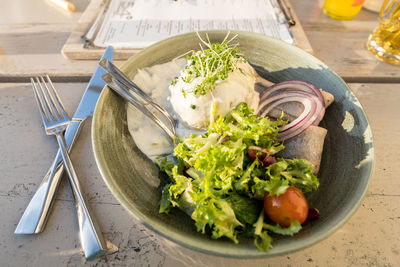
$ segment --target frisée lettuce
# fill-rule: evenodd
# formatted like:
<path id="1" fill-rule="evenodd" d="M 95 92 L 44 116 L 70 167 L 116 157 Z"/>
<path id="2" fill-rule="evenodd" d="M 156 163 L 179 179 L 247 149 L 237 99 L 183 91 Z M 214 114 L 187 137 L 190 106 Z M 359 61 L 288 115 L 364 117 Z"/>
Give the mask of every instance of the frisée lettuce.
<path id="1" fill-rule="evenodd" d="M 247 153 L 249 147 L 259 147 L 269 155 L 273 155 L 285 148 L 277 139 L 278 132 L 286 123 L 281 119 L 273 121 L 266 118 L 260 118 L 243 102 L 238 105 L 224 117 L 219 117 L 209 125 L 208 132 L 202 135 L 192 135 L 188 138 L 180 138 L 174 150 L 175 162 L 170 161 L 165 157 L 159 157 L 156 161 L 162 171 L 167 173 L 170 180 L 163 189 L 160 204 L 159 213 L 168 213 L 176 206 L 187 213 L 194 221 L 197 231 L 211 234 L 212 238 L 226 237 L 238 244 L 238 235 L 242 235 L 254 238 L 255 245 L 262 251 L 268 251 L 272 246 L 272 238 L 269 233 L 285 235 L 292 235 L 301 230 L 300 222 L 296 221 L 286 228 L 270 222 L 264 215 L 262 199 L 267 191 L 270 195 L 281 195 L 289 185 L 296 187 L 305 193 L 315 190 L 318 186 L 318 179 L 313 175 L 311 164 L 304 159 L 288 159 L 278 158 L 275 163 L 266 166 L 257 158 L 252 160 Z"/>

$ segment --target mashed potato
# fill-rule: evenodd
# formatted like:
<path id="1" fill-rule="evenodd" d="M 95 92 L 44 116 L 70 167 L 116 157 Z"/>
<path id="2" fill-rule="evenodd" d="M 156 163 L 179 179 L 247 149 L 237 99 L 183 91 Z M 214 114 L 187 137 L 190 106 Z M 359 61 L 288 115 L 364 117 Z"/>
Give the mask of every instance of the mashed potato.
<path id="1" fill-rule="evenodd" d="M 228 77 L 224 80 L 220 80 L 215 83 L 212 91 L 208 91 L 205 95 L 195 96 L 192 92 L 194 88 L 202 81 L 202 77 L 198 77 L 188 83 L 183 80 L 188 73 L 183 70 L 177 80 L 169 86 L 170 94 L 170 102 L 174 110 L 187 125 L 196 128 L 206 128 L 212 119 L 219 115 L 225 116 L 228 112 L 238 104 L 245 101 L 251 109 L 256 110 L 258 106 L 259 98 L 258 94 L 254 89 L 255 81 L 255 70 L 246 62 L 239 62 L 236 69 L 229 73 Z"/>

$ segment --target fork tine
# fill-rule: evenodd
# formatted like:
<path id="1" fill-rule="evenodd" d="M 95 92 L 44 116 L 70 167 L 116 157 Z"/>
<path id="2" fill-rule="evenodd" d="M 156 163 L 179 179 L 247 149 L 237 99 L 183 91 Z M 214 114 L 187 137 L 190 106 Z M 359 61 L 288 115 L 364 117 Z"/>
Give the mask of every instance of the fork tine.
<path id="1" fill-rule="evenodd" d="M 52 106 L 56 109 L 52 109 L 58 117 L 59 118 L 63 120 L 64 120 L 68 119 L 68 115 L 65 111 L 65 109 L 56 89 L 49 76 L 50 75 L 46 75 L 47 82 L 46 83 L 43 77 L 41 77 L 48 94 L 50 97 Z M 49 88 L 48 84 L 49 84 L 51 88 Z"/>
<path id="2" fill-rule="evenodd" d="M 60 118 L 57 115 L 53 105 L 50 98 L 48 98 L 52 96 L 51 95 L 47 87 L 46 83 L 43 78 L 43 76 L 39 76 L 41 77 L 36 77 L 37 81 L 38 84 L 41 91 L 41 95 L 43 96 L 42 100 L 43 100 L 46 111 L 47 109 L 49 119 L 51 123 L 52 122 L 56 121 Z"/>
<path id="3" fill-rule="evenodd" d="M 41 84 L 43 93 L 45 96 L 46 103 L 55 121 L 62 119 L 60 115 L 59 116 L 59 111 L 57 106 L 55 103 L 54 97 L 52 92 L 48 85 L 43 76 L 40 76 Z"/>
<path id="4" fill-rule="evenodd" d="M 66 112 L 65 113 L 65 108 L 57 91 L 55 88 L 55 87 L 49 76 L 50 75 L 46 75 L 48 81 L 52 88 L 58 104 L 61 109 L 62 110 L 60 110 L 64 117 L 67 118 L 68 118 L 68 116 Z"/>
<path id="5" fill-rule="evenodd" d="M 59 118 L 57 114 L 57 110 L 54 107 L 52 100 L 53 97 L 49 90 L 47 85 L 42 75 L 38 78 L 40 79 L 39 83 L 42 90 L 42 93 L 44 97 L 47 107 L 54 120 L 58 120 Z"/>
<path id="6" fill-rule="evenodd" d="M 34 79 L 35 78 L 30 78 L 32 86 L 36 100 L 39 106 L 39 110 L 43 121 L 46 122 L 50 122 L 52 121 L 52 117 L 51 119 L 49 112 L 47 105 L 45 105 L 43 97 L 43 92 L 41 87 L 40 82 L 38 77 L 35 77 L 36 81 L 36 83 Z"/>

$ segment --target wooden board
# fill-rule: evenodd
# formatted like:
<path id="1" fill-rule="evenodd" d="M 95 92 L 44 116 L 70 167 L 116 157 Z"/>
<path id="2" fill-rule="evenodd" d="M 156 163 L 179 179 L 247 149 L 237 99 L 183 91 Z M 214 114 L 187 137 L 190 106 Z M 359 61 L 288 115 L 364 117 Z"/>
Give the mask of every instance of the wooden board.
<path id="1" fill-rule="evenodd" d="M 84 48 L 85 42 L 82 37 L 88 30 L 98 15 L 105 1 L 101 0 L 92 0 L 81 17 L 76 27 L 72 32 L 62 49 L 62 54 L 69 59 L 99 59 L 104 52 L 104 48 Z M 291 9 L 293 17 L 297 24 L 290 28 L 294 37 L 297 46 L 312 54 L 313 52 L 311 45 L 295 12 L 287 1 L 287 6 Z M 115 49 L 115 60 L 125 60 L 142 49 Z"/>

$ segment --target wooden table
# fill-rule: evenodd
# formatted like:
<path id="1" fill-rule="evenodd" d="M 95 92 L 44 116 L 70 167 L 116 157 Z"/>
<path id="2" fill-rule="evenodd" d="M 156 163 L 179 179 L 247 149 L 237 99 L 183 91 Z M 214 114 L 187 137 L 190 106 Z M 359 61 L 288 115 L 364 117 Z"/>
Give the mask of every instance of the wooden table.
<path id="1" fill-rule="evenodd" d="M 68 15 L 42 1 L 3 0 L 0 12 L 0 80 L 0 127 L 0 206 L 2 213 L 0 221 L 0 266 L 74 266 L 78 265 L 103 266 L 400 266 L 400 163 L 400 112 L 398 106 L 400 98 L 400 67 L 379 61 L 365 49 L 365 40 L 377 23 L 377 14 L 363 10 L 353 21 L 336 21 L 321 14 L 322 1 L 297 0 L 292 2 L 314 49 L 314 54 L 345 79 L 362 104 L 369 119 L 374 136 L 375 156 L 375 168 L 368 192 L 360 207 L 347 223 L 328 238 L 311 247 L 289 255 L 263 260 L 238 260 L 205 255 L 179 246 L 155 234 L 130 217 L 113 197 L 101 178 L 94 160 L 90 138 L 90 121 L 85 127 L 71 155 L 78 173 L 84 178 L 82 182 L 90 203 L 99 219 L 105 236 L 120 248 L 118 252 L 85 264 L 80 249 L 80 244 L 77 234 L 78 229 L 73 198 L 66 179 L 62 181 L 53 210 L 44 232 L 35 236 L 17 236 L 13 233 L 22 213 L 48 168 L 57 148 L 56 139 L 45 136 L 27 77 L 38 74 L 48 73 L 57 79 L 56 85 L 69 113 L 73 113 L 86 86 L 87 81 L 95 69 L 97 61 L 69 61 L 60 54 L 62 46 L 88 2 L 77 2 L 78 12 Z"/>

